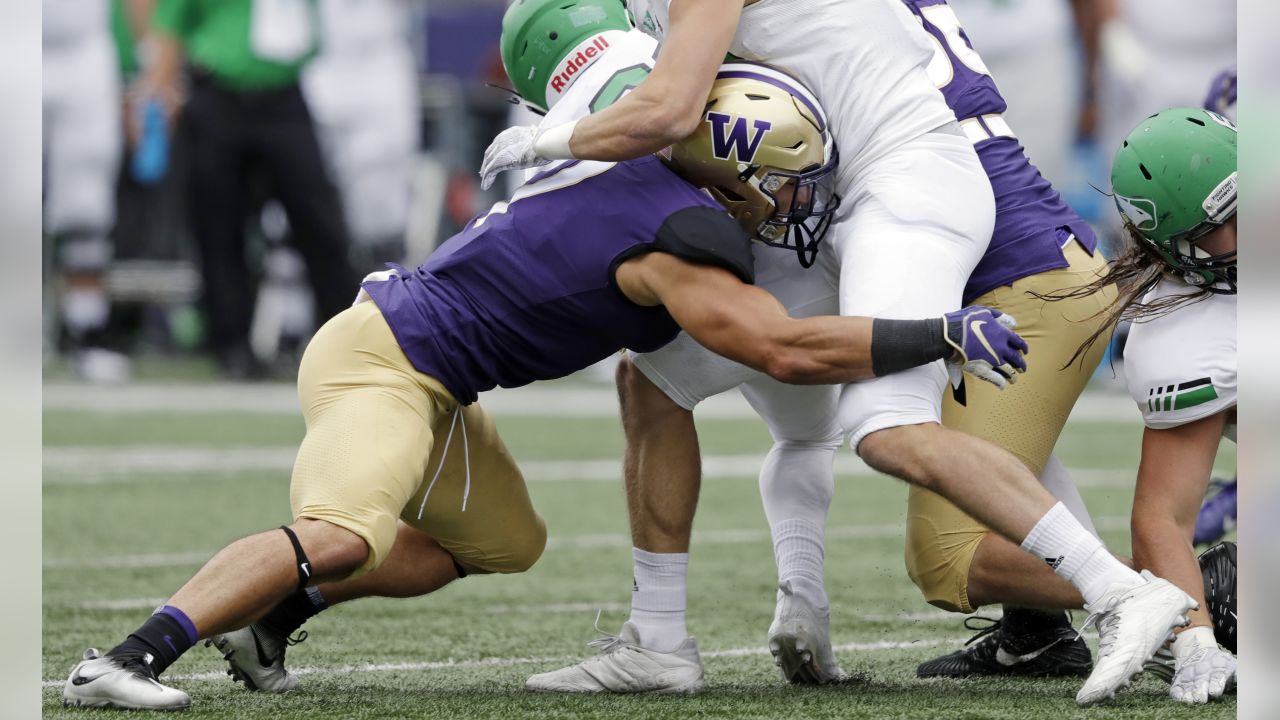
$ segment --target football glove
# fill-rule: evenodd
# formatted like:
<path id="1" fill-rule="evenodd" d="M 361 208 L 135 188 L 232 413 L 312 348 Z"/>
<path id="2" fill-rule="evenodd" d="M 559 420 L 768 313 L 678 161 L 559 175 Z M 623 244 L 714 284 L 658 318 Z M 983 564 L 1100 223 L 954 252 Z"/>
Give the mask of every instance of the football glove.
<path id="1" fill-rule="evenodd" d="M 480 171 L 482 189 L 487 190 L 491 187 L 499 174 L 506 171 L 540 166 L 549 163 L 549 159 L 538 156 L 534 146 L 539 133 L 538 126 L 514 126 L 505 130 L 496 137 L 485 151 Z"/>
<path id="2" fill-rule="evenodd" d="M 1175 669 L 1169 695 L 1175 701 L 1191 704 L 1203 704 L 1222 695 L 1228 686 L 1234 684 L 1237 670 L 1237 659 L 1219 646 L 1210 627 L 1198 626 L 1179 633 L 1173 643 L 1173 652 L 1175 660 Z"/>
<path id="3" fill-rule="evenodd" d="M 956 352 L 948 362 L 953 368 L 962 370 L 1003 389 L 1016 380 L 1016 373 L 1025 372 L 1027 367 L 1023 357 L 1029 350 L 1027 343 L 1013 330 L 1017 323 L 1012 316 L 983 306 L 971 306 L 944 315 L 944 339 Z"/>

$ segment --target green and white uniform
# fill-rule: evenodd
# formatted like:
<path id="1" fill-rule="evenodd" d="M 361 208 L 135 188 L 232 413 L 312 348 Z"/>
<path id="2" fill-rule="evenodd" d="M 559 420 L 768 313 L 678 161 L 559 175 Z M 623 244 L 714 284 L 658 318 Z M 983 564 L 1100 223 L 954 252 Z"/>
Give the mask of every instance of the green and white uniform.
<path id="1" fill-rule="evenodd" d="M 1236 320 L 1237 295 L 1215 294 L 1150 321 L 1133 324 L 1125 350 L 1124 369 L 1129 391 L 1142 413 L 1146 426 L 1153 429 L 1167 429 L 1202 419 L 1235 407 L 1237 400 L 1237 343 Z M 1190 294 L 1197 291 L 1183 282 L 1166 278 L 1143 299 L 1145 303 L 1177 293 Z M 1233 420 L 1223 434 L 1235 442 L 1237 426 Z"/>

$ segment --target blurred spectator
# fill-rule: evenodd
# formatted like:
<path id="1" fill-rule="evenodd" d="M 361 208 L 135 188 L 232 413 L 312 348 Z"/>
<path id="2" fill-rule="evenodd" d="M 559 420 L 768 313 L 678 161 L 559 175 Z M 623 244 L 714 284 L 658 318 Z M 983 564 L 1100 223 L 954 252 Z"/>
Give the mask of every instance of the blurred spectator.
<path id="1" fill-rule="evenodd" d="M 357 279 L 347 259 L 349 242 L 336 191 L 328 178 L 309 111 L 299 86 L 299 76 L 317 47 L 314 0 L 158 0 L 152 18 L 150 64 L 143 73 L 142 94 L 165 102 L 174 113 L 180 105 L 191 145 L 188 217 L 200 250 L 205 308 L 209 322 L 209 343 L 223 371 L 231 377 L 253 377 L 262 373 L 262 366 L 251 350 L 248 337 L 257 287 L 246 258 L 246 181 L 253 169 L 262 168 L 285 209 L 298 248 L 304 257 L 319 319 L 323 321 L 348 305 Z M 189 98 L 181 91 L 184 60 L 191 66 Z"/>
<path id="2" fill-rule="evenodd" d="M 1077 180 L 1074 154 L 1077 140 L 1092 135 L 1094 127 L 1094 96 L 1099 0 L 949 0 L 972 44 L 980 54 L 1010 107 L 1004 115 L 1040 172 L 1061 189 Z"/>
<path id="3" fill-rule="evenodd" d="M 1115 149 L 1134 126 L 1150 114 L 1175 106 L 1201 107 L 1215 76 L 1236 65 L 1236 0 L 1105 0 L 1106 10 L 1101 40 L 1098 147 Z M 1099 187 L 1109 189 L 1110 157 L 1091 180 Z M 1119 236 L 1119 215 L 1113 212 L 1104 214 L 1111 235 Z"/>
<path id="4" fill-rule="evenodd" d="M 105 1 L 43 0 L 43 104 L 45 189 L 44 199 L 45 233 L 53 238 L 55 261 L 61 275 L 59 309 L 62 338 L 78 374 L 91 381 L 119 381 L 128 378 L 128 359 L 106 347 L 104 336 L 111 309 L 104 282 L 113 252 L 109 237 L 115 218 L 115 188 L 122 142 L 121 101 L 119 67 L 110 30 L 109 4 Z"/>
<path id="5" fill-rule="evenodd" d="M 416 63 L 410 39 L 410 18 L 406 0 L 318 0 L 321 34 L 320 54 L 303 71 L 302 86 L 318 129 L 320 141 L 337 186 L 353 244 L 353 263 L 363 272 L 381 268 L 384 261 L 402 261 L 420 133 L 421 112 Z"/>

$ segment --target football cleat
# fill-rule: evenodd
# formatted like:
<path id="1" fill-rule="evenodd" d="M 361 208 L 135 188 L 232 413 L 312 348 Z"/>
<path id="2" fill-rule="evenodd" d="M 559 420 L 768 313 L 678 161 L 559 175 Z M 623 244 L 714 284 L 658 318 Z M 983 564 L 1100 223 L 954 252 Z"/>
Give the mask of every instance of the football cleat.
<path id="1" fill-rule="evenodd" d="M 74 666 L 64 687 L 63 702 L 65 707 L 109 707 L 140 710 L 181 710 L 190 707 L 190 697 L 185 692 L 160 684 L 151 666 L 151 656 L 130 657 L 101 656 L 95 648 L 85 650 L 81 661 Z"/>
<path id="2" fill-rule="evenodd" d="M 599 648 L 599 654 L 572 666 L 531 676 L 525 683 L 526 690 L 537 692 L 586 693 L 612 692 L 621 693 L 696 694 L 704 688 L 703 668 L 694 638 L 688 637 L 675 651 L 664 653 L 640 647 L 637 629 L 628 621 L 617 636 L 597 630 L 603 637 L 590 642 L 590 646 Z"/>
<path id="3" fill-rule="evenodd" d="M 790 684 L 821 685 L 844 682 L 849 676 L 839 667 L 830 643 L 829 614 L 820 612 L 804 597 L 794 594 L 789 582 L 780 583 L 774 618 L 768 633 L 768 647 L 784 679 Z"/>
<path id="4" fill-rule="evenodd" d="M 944 677 L 955 678 L 998 675 L 1030 677 L 1049 677 L 1086 676 L 1092 668 L 1092 658 L 1087 643 L 1066 621 L 1065 613 L 1061 625 L 1041 626 L 1014 633 L 1005 621 L 976 616 L 964 619 L 965 628 L 980 631 L 965 643 L 967 647 L 923 663 L 917 667 L 917 677 Z M 971 621 L 985 621 L 991 624 L 980 630 Z"/>
<path id="5" fill-rule="evenodd" d="M 1164 643 L 1150 660 L 1144 664 L 1144 671 L 1168 684 L 1172 683 L 1176 668 L 1176 661 L 1172 651 L 1170 643 Z"/>
<path id="6" fill-rule="evenodd" d="M 1237 651 L 1237 604 L 1236 589 L 1237 567 L 1237 543 L 1228 541 L 1219 544 L 1207 550 L 1198 557 L 1203 576 L 1205 597 L 1217 642 L 1232 653 Z"/>
<path id="7" fill-rule="evenodd" d="M 1145 582 L 1135 586 L 1114 585 L 1095 603 L 1086 607 L 1091 613 L 1084 625 L 1096 624 L 1099 635 L 1098 653 L 1094 669 L 1077 695 L 1077 703 L 1084 707 L 1112 697 L 1122 687 L 1127 686 L 1162 645 L 1173 636 L 1173 630 L 1189 623 L 1188 613 L 1199 605 L 1188 595 L 1174 585 L 1143 570 L 1141 575 Z"/>
<path id="8" fill-rule="evenodd" d="M 284 667 L 286 647 L 305 640 L 307 636 L 305 630 L 294 639 L 281 636 L 266 629 L 259 623 L 232 632 L 213 636 L 206 641 L 206 646 L 215 646 L 229 665 L 228 674 L 236 681 L 243 681 L 248 690 L 281 693 L 295 689 L 299 680 Z"/>
<path id="9" fill-rule="evenodd" d="M 1193 542 L 1197 545 L 1206 545 L 1220 539 L 1236 525 L 1237 511 L 1237 482 L 1234 478 L 1229 482 L 1216 478 L 1211 482 L 1221 489 L 1203 504 L 1197 516 Z"/>

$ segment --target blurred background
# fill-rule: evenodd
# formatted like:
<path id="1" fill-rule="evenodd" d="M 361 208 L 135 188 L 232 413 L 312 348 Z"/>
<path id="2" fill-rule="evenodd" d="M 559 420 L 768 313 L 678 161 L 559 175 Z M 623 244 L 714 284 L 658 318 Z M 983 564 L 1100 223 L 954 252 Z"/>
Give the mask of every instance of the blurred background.
<path id="1" fill-rule="evenodd" d="M 43 0 L 44 365 L 47 377 L 109 383 L 153 375 L 248 380 L 289 379 L 307 339 L 319 324 L 350 302 L 360 278 L 390 262 L 417 265 L 441 241 L 511 188 L 481 192 L 475 172 L 486 143 L 507 124 L 536 120 L 492 85 L 507 85 L 497 50 L 504 0 Z M 1037 166 L 1102 233 L 1109 254 L 1121 242 L 1107 190 L 1111 151 L 1130 128 L 1148 114 L 1173 105 L 1207 105 L 1234 115 L 1235 0 L 951 0 L 951 4 L 1010 104 L 1007 117 Z"/>

